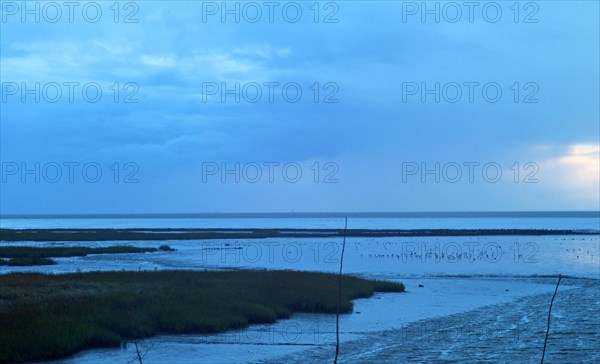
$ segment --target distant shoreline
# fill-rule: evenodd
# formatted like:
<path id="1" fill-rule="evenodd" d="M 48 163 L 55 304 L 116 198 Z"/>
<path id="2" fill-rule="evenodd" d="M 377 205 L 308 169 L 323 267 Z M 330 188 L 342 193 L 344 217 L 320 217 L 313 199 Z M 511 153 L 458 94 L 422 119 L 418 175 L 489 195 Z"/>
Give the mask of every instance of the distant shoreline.
<path id="1" fill-rule="evenodd" d="M 296 238 L 324 238 L 343 237 L 344 229 L 243 229 L 221 228 L 205 229 L 185 228 L 181 229 L 147 228 L 128 228 L 126 229 L 0 229 L 0 241 L 102 241 L 195 240 L 230 239 Z M 534 236 L 557 235 L 600 235 L 599 231 L 578 230 L 520 229 L 349 229 L 345 232 L 347 237 L 430 237 L 453 236 Z"/>

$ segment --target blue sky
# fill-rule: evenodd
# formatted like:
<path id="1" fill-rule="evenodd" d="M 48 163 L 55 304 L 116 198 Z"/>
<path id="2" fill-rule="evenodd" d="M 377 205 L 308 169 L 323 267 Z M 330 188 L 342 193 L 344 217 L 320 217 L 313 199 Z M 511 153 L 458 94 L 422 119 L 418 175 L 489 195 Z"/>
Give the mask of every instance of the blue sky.
<path id="1" fill-rule="evenodd" d="M 379 1 L 318 2 L 319 15 L 313 2 L 275 2 L 272 22 L 264 2 L 228 2 L 229 9 L 240 8 L 240 21 L 223 13 L 222 2 L 177 2 L 155 1 L 120 2 L 117 23 L 112 2 L 96 2 L 103 14 L 93 23 L 97 7 L 81 1 L 69 20 L 67 7 L 55 23 L 56 9 L 40 1 L 38 16 L 24 14 L 20 2 L 2 1 L 0 74 L 2 83 L 0 158 L 2 162 L 0 213 L 288 212 L 293 211 L 475 211 L 514 210 L 598 210 L 600 202 L 599 30 L 598 1 L 520 2 L 517 15 L 512 2 L 479 2 L 470 21 L 467 8 L 461 7 L 461 18 L 449 2 L 428 2 L 429 10 L 439 6 L 439 23 L 432 14 L 422 18 L 421 2 Z M 439 102 L 421 89 L 435 89 L 437 83 Z M 84 84 L 93 86 L 87 100 L 80 94 Z M 237 82 L 240 93 L 223 95 L 223 87 L 234 90 Z M 256 96 L 257 84 L 263 95 L 256 103 L 247 101 Z M 103 96 L 96 102 L 90 101 L 99 88 Z M 303 93 L 297 102 L 291 102 L 298 88 Z M 297 22 L 292 22 L 298 7 L 303 11 Z M 263 14 L 253 23 L 257 6 Z M 63 95 L 53 103 L 57 87 Z M 469 85 L 473 85 L 473 101 L 469 101 Z M 67 85 L 74 85 L 72 103 Z M 267 85 L 273 85 L 272 103 Z M 137 23 L 124 23 L 127 15 Z M 291 85 L 284 97 L 282 88 Z"/>

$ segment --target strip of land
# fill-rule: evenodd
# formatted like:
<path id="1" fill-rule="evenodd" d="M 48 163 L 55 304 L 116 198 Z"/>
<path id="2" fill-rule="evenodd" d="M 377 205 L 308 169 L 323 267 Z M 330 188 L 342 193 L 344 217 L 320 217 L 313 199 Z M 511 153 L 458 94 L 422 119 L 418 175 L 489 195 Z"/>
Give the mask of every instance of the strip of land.
<path id="1" fill-rule="evenodd" d="M 8 246 L 0 246 L 0 265 L 17 266 L 51 265 L 57 262 L 48 258 L 67 257 L 77 257 L 86 256 L 90 254 L 113 254 L 136 253 L 141 253 L 161 251 L 172 251 L 173 249 L 167 245 L 162 245 L 158 248 L 123 246 L 100 247 L 96 248 L 84 247 L 38 247 Z"/>
<path id="2" fill-rule="evenodd" d="M 187 240 L 285 238 L 341 237 L 345 234 L 349 237 L 390 237 L 451 236 L 516 236 L 569 235 L 598 235 L 599 231 L 575 230 L 519 229 L 348 229 L 345 233 L 343 229 L 187 229 L 165 229 L 143 228 L 141 229 L 0 229 L 0 241 L 124 241 L 131 240 L 135 241 L 146 240 Z"/>
<path id="3" fill-rule="evenodd" d="M 352 312 L 352 299 L 369 297 L 375 292 L 403 292 L 405 287 L 400 283 L 367 280 L 351 276 L 342 276 L 341 306 L 338 306 L 338 275 L 322 273 L 290 271 L 242 271 L 200 271 L 114 272 L 96 272 L 54 275 L 23 273 L 0 275 L 0 344 L 0 363 L 53 359 L 67 356 L 88 348 L 119 347 L 124 341 L 147 337 L 160 333 L 183 334 L 206 334 L 247 327 L 251 324 L 272 323 L 279 319 L 289 318 L 293 312 L 336 313 L 339 307 L 342 313 Z"/>

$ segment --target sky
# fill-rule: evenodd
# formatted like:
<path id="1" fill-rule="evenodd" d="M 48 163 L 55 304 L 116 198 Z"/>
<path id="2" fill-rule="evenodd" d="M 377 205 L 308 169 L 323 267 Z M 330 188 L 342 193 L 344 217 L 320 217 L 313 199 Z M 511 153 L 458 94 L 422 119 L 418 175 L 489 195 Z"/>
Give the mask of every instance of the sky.
<path id="1" fill-rule="evenodd" d="M 0 214 L 92 213 L 469 211 L 600 210 L 599 4 L 593 1 L 486 2 L 410 2 L 394 1 L 248 2 L 166 1 L 28 2 L 0 1 L 0 71 L 1 87 L 0 156 L 1 165 Z"/>

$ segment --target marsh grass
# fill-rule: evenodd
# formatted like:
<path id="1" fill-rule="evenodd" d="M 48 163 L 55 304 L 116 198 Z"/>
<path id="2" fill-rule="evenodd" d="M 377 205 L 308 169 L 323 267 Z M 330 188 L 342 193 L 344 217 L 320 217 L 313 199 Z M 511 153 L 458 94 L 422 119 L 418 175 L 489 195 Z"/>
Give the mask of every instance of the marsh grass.
<path id="1" fill-rule="evenodd" d="M 287 318 L 294 312 L 337 313 L 337 275 L 321 273 L 289 271 L 156 271 L 152 272 L 96 272 L 59 275 L 28 274 L 20 273 L 0 276 L 0 343 L 0 362 L 15 362 L 58 358 L 70 355 L 87 348 L 104 347 L 118 347 L 126 340 L 148 337 L 160 333 L 183 334 L 206 334 L 247 327 L 251 324 L 272 323 L 278 319 Z M 381 281 L 373 281 L 344 275 L 341 308 L 341 312 L 346 313 L 352 310 L 352 299 L 370 297 L 375 291 L 400 292 L 404 290 L 403 284 Z"/>
<path id="2" fill-rule="evenodd" d="M 36 256 L 26 256 L 24 257 L 17 257 L 9 259 L 0 259 L 0 265 L 15 266 L 27 266 L 48 265 L 52 265 L 57 263 L 54 260 L 42 257 Z"/>
<path id="3" fill-rule="evenodd" d="M 128 246 L 97 247 L 93 248 L 89 247 L 35 247 L 13 246 L 4 246 L 0 247 L 0 258 L 10 258 L 8 259 L 0 259 L 0 265 L 17 266 L 52 265 L 57 263 L 49 258 L 66 257 L 75 257 L 86 256 L 90 254 L 112 254 L 135 253 L 141 253 L 161 251 L 174 251 L 169 245 L 162 245 L 158 248 L 147 248 Z"/>

